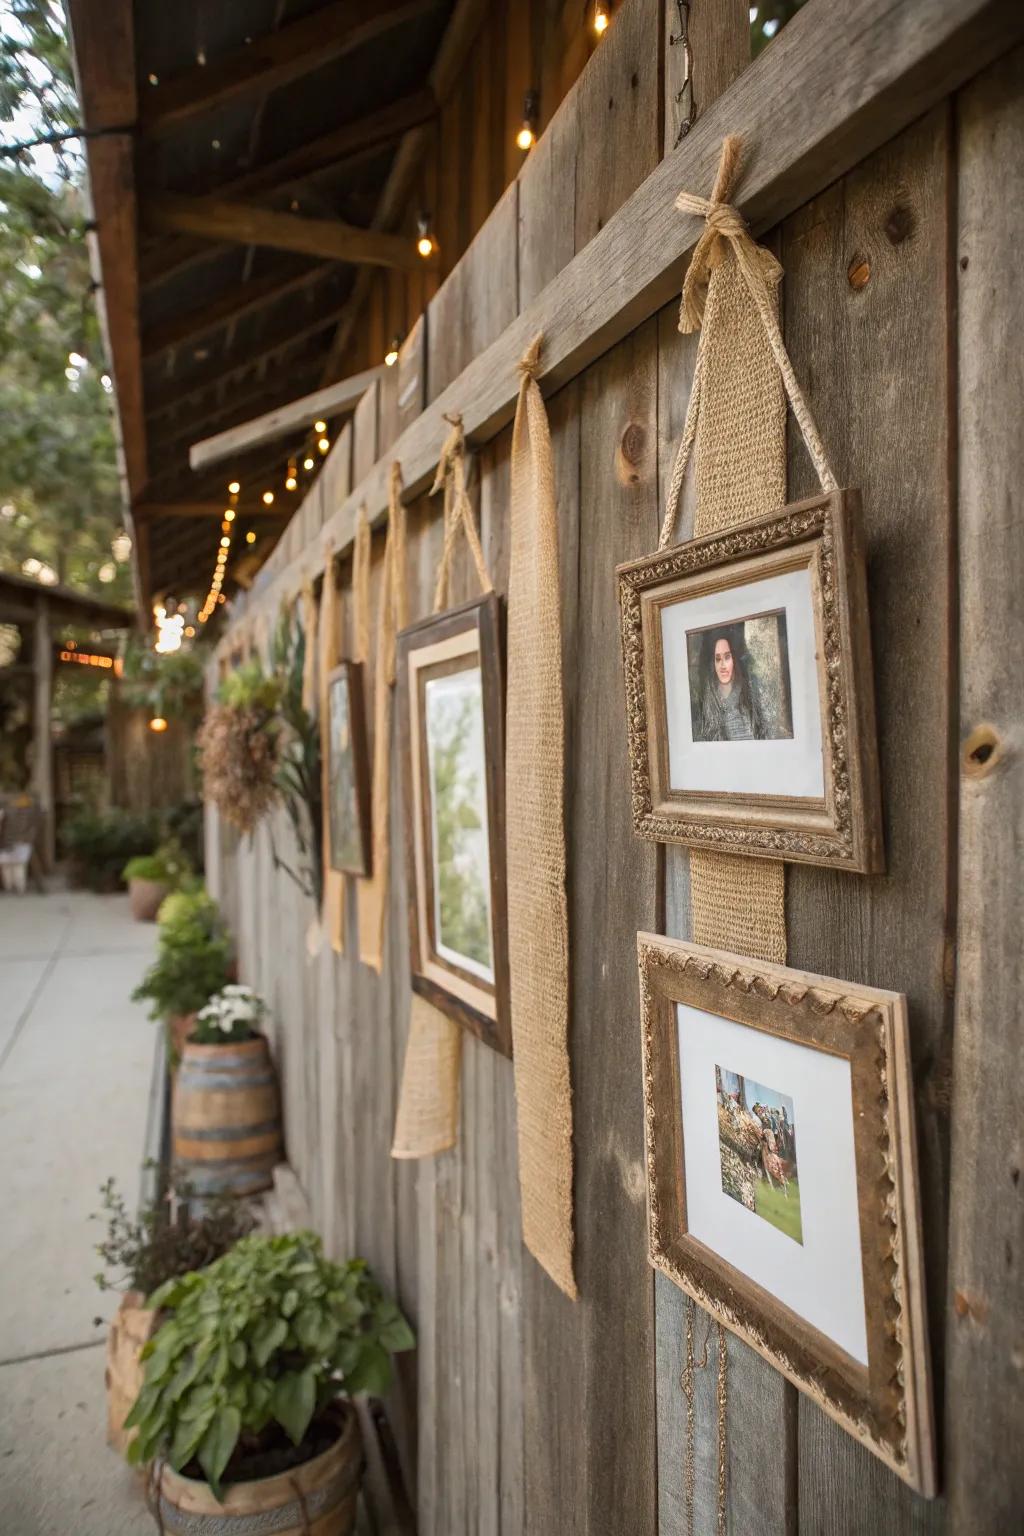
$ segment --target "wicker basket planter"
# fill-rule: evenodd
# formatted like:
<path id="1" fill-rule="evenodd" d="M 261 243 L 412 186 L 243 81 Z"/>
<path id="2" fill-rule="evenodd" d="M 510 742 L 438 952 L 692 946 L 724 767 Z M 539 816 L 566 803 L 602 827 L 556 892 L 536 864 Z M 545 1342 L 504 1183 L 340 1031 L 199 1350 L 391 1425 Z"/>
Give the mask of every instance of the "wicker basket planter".
<path id="1" fill-rule="evenodd" d="M 159 1522 L 166 1536 L 266 1536 L 346 1536 L 354 1529 L 359 1485 L 363 1462 L 361 1440 L 357 1416 L 352 1406 L 340 1402 L 336 1408 L 340 1436 L 328 1450 L 284 1473 L 251 1481 L 234 1482 L 225 1486 L 223 1503 L 218 1502 L 207 1482 L 187 1478 L 165 1465 L 159 1475 Z"/>
<path id="2" fill-rule="evenodd" d="M 122 1296 L 118 1310 L 111 1323 L 106 1345 L 107 1442 L 122 1455 L 138 1431 L 125 1429 L 124 1421 L 142 1386 L 144 1368 L 138 1356 L 155 1327 L 157 1314 L 145 1306 L 143 1293 L 131 1290 Z"/>
<path id="3" fill-rule="evenodd" d="M 172 1107 L 173 1161 L 200 1197 L 223 1193 L 248 1196 L 271 1187 L 273 1170 L 282 1157 L 278 1084 L 266 1038 L 259 1035 L 239 1043 L 202 1045 L 186 1039 L 181 1051 L 181 1061 L 174 1085 Z"/>

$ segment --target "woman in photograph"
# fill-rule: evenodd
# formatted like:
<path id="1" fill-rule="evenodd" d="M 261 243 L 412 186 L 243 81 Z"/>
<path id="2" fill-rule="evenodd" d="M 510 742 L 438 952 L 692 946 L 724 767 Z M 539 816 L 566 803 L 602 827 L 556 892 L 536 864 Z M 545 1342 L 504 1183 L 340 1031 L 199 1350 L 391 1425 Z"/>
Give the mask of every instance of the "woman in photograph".
<path id="1" fill-rule="evenodd" d="M 703 642 L 700 673 L 700 707 L 698 740 L 706 741 L 766 740 L 767 732 L 764 712 L 756 681 L 751 672 L 741 633 L 730 627 L 706 632 Z"/>

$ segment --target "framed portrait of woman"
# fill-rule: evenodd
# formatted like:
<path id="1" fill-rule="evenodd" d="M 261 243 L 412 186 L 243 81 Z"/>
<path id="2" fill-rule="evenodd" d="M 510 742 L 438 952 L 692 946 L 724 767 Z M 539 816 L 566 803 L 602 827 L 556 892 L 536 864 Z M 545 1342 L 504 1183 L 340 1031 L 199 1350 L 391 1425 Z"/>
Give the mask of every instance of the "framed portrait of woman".
<path id="1" fill-rule="evenodd" d="M 505 867 L 504 756 L 504 693 L 499 600 L 493 593 L 411 626 L 399 633 L 397 644 L 398 717 L 403 761 L 412 982 L 416 992 L 503 1054 L 511 1055 Z"/>
<path id="2" fill-rule="evenodd" d="M 638 935 L 650 1263 L 759 1353 L 917 1491 L 930 1496 L 936 1492 L 934 1436 L 906 998 L 899 995 L 642 932 Z"/>
<path id="3" fill-rule="evenodd" d="M 777 513 L 693 540 L 618 567 L 634 828 L 640 837 L 725 852 L 829 865 L 861 872 L 880 872 L 884 866 L 864 557 L 860 539 L 857 494 L 846 490 L 787 506 Z"/>

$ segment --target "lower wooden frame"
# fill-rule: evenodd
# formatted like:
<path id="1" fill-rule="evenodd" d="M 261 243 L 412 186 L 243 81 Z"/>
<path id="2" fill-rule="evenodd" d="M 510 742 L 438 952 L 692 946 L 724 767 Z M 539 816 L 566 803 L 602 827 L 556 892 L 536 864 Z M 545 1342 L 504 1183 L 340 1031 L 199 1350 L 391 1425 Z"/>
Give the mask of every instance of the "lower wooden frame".
<path id="1" fill-rule="evenodd" d="M 638 937 L 649 1216 L 649 1260 L 712 1315 L 751 1346 L 919 1493 L 931 1497 L 936 1491 L 934 1435 L 917 1187 L 916 1150 L 904 997 L 898 994 L 854 985 L 642 932 Z M 805 1319 L 692 1235 L 687 1225 L 683 1127 L 676 1006 L 680 1003 L 848 1060 L 854 1109 L 854 1140 L 868 1353 L 866 1369 Z"/>

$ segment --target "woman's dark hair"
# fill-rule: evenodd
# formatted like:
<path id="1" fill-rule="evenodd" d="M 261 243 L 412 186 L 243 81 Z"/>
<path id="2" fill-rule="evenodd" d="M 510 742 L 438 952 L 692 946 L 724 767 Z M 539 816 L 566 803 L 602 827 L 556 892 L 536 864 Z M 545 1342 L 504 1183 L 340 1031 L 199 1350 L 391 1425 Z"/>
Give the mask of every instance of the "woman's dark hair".
<path id="1" fill-rule="evenodd" d="M 700 670 L 701 694 L 706 697 L 709 690 L 716 688 L 718 683 L 714 660 L 716 644 L 723 639 L 729 644 L 734 666 L 733 683 L 738 690 L 738 702 L 743 712 L 753 719 L 754 705 L 749 672 L 749 660 L 741 626 L 728 625 L 706 631 L 703 637 Z"/>

